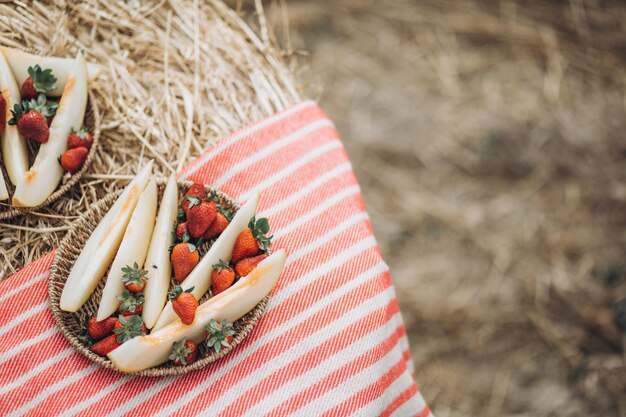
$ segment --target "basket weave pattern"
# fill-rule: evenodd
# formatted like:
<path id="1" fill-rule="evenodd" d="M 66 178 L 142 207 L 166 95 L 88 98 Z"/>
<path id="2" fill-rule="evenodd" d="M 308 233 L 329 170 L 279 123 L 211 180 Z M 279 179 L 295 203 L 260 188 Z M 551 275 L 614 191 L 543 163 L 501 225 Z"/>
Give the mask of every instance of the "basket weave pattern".
<path id="1" fill-rule="evenodd" d="M 80 310 L 74 313 L 62 311 L 59 307 L 61 294 L 70 271 L 81 252 L 88 238 L 123 190 L 120 190 L 100 200 L 95 204 L 82 216 L 74 222 L 57 250 L 51 268 L 48 285 L 51 309 L 57 324 L 65 337 L 74 348 L 89 359 L 106 368 L 120 371 L 106 358 L 95 354 L 89 348 L 89 344 L 78 337 L 81 330 L 89 318 L 96 314 L 108 273 L 105 273 L 105 278 L 100 281 L 96 289 Z M 137 372 L 132 374 L 143 376 L 158 376 L 179 375 L 202 368 L 226 355 L 248 335 L 264 312 L 269 297 L 265 297 L 256 307 L 240 319 L 234 323 L 235 335 L 229 348 L 223 348 L 218 353 L 204 344 L 199 344 L 199 353 L 198 358 L 194 363 L 184 366 L 175 366 L 168 362 L 160 366 Z M 206 186 L 207 194 L 218 198 L 223 208 L 233 214 L 239 209 L 235 202 L 219 191 Z M 184 194 L 192 184 L 191 182 L 179 182 L 179 194 Z M 204 243 L 200 249 L 201 253 L 205 253 L 213 241 Z M 159 181 L 159 201 L 165 186 L 165 181 Z M 199 300 L 200 304 L 209 299 L 211 296 L 210 291 Z M 173 279 L 170 285 L 175 285 Z"/>
<path id="2" fill-rule="evenodd" d="M 88 169 L 95 157 L 100 137 L 101 121 L 101 117 L 97 102 L 90 90 L 84 123 L 93 138 L 93 142 L 84 164 L 81 170 L 72 175 L 66 173 L 62 178 L 59 187 L 40 205 L 33 207 L 15 207 L 7 203 L 0 203 L 0 220 L 6 220 L 38 209 L 47 206 L 58 199 L 77 183 Z M 1 173 L 4 177 L 10 197 L 14 194 L 15 188 L 9 179 L 3 163 L 0 163 Z M 29 153 L 33 156 L 32 148 L 29 145 Z"/>

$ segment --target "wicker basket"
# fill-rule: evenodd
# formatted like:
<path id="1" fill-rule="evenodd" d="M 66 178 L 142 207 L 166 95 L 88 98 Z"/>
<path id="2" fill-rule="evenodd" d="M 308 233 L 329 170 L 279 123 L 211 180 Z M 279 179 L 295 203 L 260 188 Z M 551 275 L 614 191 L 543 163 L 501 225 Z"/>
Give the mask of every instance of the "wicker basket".
<path id="1" fill-rule="evenodd" d="M 33 207 L 15 207 L 6 202 L 0 202 L 0 220 L 4 220 L 19 216 L 46 206 L 50 204 L 58 199 L 77 183 L 88 169 L 95 156 L 98 146 L 100 136 L 101 120 L 100 112 L 97 103 L 92 92 L 89 92 L 89 95 L 84 123 L 90 133 L 92 134 L 93 140 L 88 156 L 81 170 L 76 173 L 71 175 L 67 173 L 62 177 L 60 184 L 56 190 L 40 205 Z M 9 179 L 3 163 L 0 165 L 1 173 L 4 177 L 10 196 L 14 194 L 15 188 Z M 29 143 L 29 151 L 31 158 L 31 163 L 36 153 L 36 148 Z"/>
<path id="2" fill-rule="evenodd" d="M 95 204 L 82 216 L 74 222 L 56 252 L 51 268 L 48 285 L 51 308 L 55 319 L 64 336 L 76 350 L 94 362 L 104 367 L 122 372 L 113 365 L 111 361 L 92 352 L 88 343 L 80 338 L 79 334 L 89 318 L 97 312 L 98 307 L 108 272 L 88 300 L 79 311 L 72 313 L 63 311 L 58 307 L 61 294 L 70 271 L 90 235 L 123 190 L 119 191 L 100 200 Z M 245 338 L 256 324 L 264 311 L 268 298 L 267 296 L 251 311 L 234 323 L 235 335 L 230 347 L 222 349 L 217 353 L 211 348 L 207 348 L 204 343 L 199 345 L 199 357 L 194 363 L 184 366 L 174 366 L 169 362 L 163 365 L 138 372 L 132 374 L 143 376 L 158 376 L 179 375 L 202 368 L 226 355 Z M 238 205 L 228 197 L 215 189 L 206 186 L 207 193 L 218 198 L 223 208 L 233 214 L 238 210 Z M 192 184 L 191 182 L 179 182 L 179 195 L 184 194 Z M 201 246 L 200 251 L 204 254 L 214 241 L 208 241 Z M 159 181 L 159 201 L 165 187 L 165 181 Z M 210 291 L 200 299 L 200 303 L 210 299 Z M 173 279 L 170 285 L 175 285 Z"/>

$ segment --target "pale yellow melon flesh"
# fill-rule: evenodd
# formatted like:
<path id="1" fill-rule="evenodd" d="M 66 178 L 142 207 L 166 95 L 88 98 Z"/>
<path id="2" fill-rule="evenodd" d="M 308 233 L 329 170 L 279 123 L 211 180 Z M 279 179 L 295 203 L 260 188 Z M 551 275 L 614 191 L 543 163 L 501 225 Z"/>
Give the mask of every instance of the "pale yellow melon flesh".
<path id="1" fill-rule="evenodd" d="M 141 193 L 146 187 L 151 176 L 153 161 L 149 161 L 128 185 L 91 234 L 82 251 L 71 270 L 60 299 L 60 308 L 65 311 L 74 312 L 80 309 L 95 289 L 111 262 L 119 246 L 128 223 Z"/>
<path id="2" fill-rule="evenodd" d="M 251 218 L 255 215 L 259 199 L 259 193 L 255 193 L 252 198 L 239 209 L 228 226 L 211 247 L 187 277 L 180 285 L 184 290 L 194 288 L 192 293 L 198 300 L 209 290 L 211 283 L 211 274 L 213 270 L 213 265 L 217 264 L 221 260 L 228 262 L 230 261 L 235 242 L 239 234 L 247 228 Z M 178 319 L 169 301 L 162 312 L 154 328 L 157 330 Z"/>
<path id="3" fill-rule="evenodd" d="M 171 265 L 169 257 L 169 248 L 173 242 L 173 229 L 177 214 L 178 204 L 178 190 L 176 178 L 172 175 L 169 179 L 163 194 L 155 226 L 149 248 L 145 264 L 148 279 L 144 291 L 145 298 L 142 315 L 144 322 L 148 328 L 153 328 L 165 304 L 171 276 Z"/>
<path id="4" fill-rule="evenodd" d="M 35 65 L 39 65 L 43 69 L 52 69 L 53 74 L 57 79 L 56 88 L 47 93 L 48 96 L 61 96 L 71 74 L 73 64 L 73 60 L 69 58 L 65 58 L 41 56 L 28 53 L 15 49 L 7 47 L 0 48 L 10 65 L 16 80 L 19 86 L 23 85 L 24 80 L 29 77 L 28 68 Z M 89 81 L 93 81 L 98 75 L 102 69 L 102 65 L 87 63 L 87 76 Z"/>
<path id="5" fill-rule="evenodd" d="M 86 110 L 88 89 L 86 65 L 83 54 L 79 52 L 74 63 L 54 118 L 50 127 L 49 140 L 40 147 L 33 165 L 18 181 L 13 198 L 13 205 L 20 207 L 34 207 L 44 202 L 55 190 L 63 175 L 63 170 L 58 159 L 67 149 L 67 140 L 72 129 L 79 130 L 82 126 Z"/>
<path id="6" fill-rule="evenodd" d="M 121 295 L 124 289 L 122 268 L 126 266 L 134 267 L 135 262 L 139 268 L 143 268 L 155 223 L 157 204 L 157 187 L 153 178 L 141 193 L 137 204 L 130 219 L 116 255 L 111 266 L 101 298 L 97 315 L 97 321 L 101 321 L 113 314 L 118 307 L 119 303 L 117 296 Z"/>
<path id="7" fill-rule="evenodd" d="M 15 104 L 21 104 L 21 99 L 20 90 L 15 80 L 8 63 L 2 54 L 0 54 L 0 93 L 4 96 L 6 103 L 6 114 L 2 115 L 5 119 L 0 121 L 4 125 L 4 129 L 1 139 L 1 146 L 4 166 L 11 181 L 15 186 L 29 168 L 29 163 L 27 145 L 25 140 L 19 133 L 16 125 L 9 125 L 8 122 L 12 117 L 11 111 Z"/>
<path id="8" fill-rule="evenodd" d="M 147 369 L 167 362 L 174 342 L 179 341 L 184 337 L 196 343 L 202 342 L 206 337 L 205 328 L 212 319 L 219 321 L 224 320 L 234 322 L 251 310 L 273 289 L 283 269 L 286 256 L 284 250 L 279 250 L 264 260 L 248 275 L 242 278 L 233 286 L 199 306 L 193 323 L 187 326 L 178 320 L 157 331 L 153 331 L 150 335 L 136 337 L 126 342 L 108 354 L 109 358 L 117 368 L 125 372 L 135 372 Z"/>

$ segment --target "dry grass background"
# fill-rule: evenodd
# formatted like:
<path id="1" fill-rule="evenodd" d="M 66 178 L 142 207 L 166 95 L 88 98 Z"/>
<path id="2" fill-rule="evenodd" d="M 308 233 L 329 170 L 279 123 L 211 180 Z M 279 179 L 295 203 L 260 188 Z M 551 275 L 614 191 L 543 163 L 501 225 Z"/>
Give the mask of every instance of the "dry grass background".
<path id="1" fill-rule="evenodd" d="M 623 337 L 614 322 L 613 303 L 626 295 L 624 267 L 626 260 L 626 5 L 619 2 L 582 1 L 378 1 L 348 0 L 315 2 L 288 0 L 290 38 L 281 38 L 309 67 L 299 78 L 322 89 L 310 89 L 337 124 L 356 169 L 385 259 L 390 264 L 410 337 L 418 383 L 437 416 L 626 416 L 626 373 Z M 273 10 L 277 34 L 284 34 L 279 8 Z"/>

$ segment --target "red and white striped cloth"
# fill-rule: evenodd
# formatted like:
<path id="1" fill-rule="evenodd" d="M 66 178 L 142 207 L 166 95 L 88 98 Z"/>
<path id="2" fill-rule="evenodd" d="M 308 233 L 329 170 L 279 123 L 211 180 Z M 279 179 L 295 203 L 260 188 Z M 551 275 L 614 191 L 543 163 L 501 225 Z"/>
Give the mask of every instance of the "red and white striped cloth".
<path id="1" fill-rule="evenodd" d="M 180 377 L 144 378 L 129 376 L 101 368 L 73 350 L 56 328 L 47 300 L 47 273 L 54 254 L 47 255 L 0 283 L 0 414 L 6 416 L 143 415 L 298 416 L 430 416 L 430 411 L 416 388 L 408 343 L 388 269 L 380 255 L 353 171 L 332 122 L 315 103 L 307 101 L 228 137 L 188 166 L 179 176 L 215 186 L 242 202 L 256 189 L 261 191 L 260 214 L 269 218 L 274 236 L 274 248 L 285 248 L 290 257 L 268 304 L 267 312 L 244 342 L 221 360 L 204 369 Z"/>

